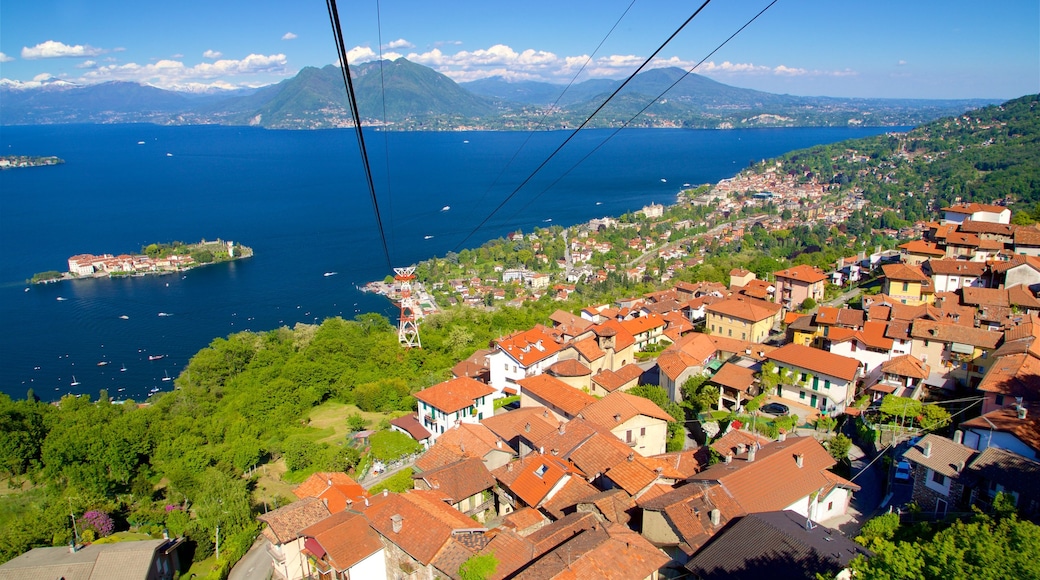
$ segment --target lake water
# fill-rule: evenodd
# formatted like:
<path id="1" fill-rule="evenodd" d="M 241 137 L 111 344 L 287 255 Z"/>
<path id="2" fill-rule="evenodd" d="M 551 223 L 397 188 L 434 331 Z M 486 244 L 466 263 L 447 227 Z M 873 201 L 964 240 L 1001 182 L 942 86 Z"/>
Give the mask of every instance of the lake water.
<path id="1" fill-rule="evenodd" d="M 166 391 L 192 355 L 216 338 L 244 330 L 261 330 L 366 312 L 396 313 L 385 299 L 358 291 L 357 286 L 390 275 L 353 131 L 274 131 L 242 127 L 125 125 L 2 127 L 2 154 L 56 155 L 67 161 L 62 166 L 0 171 L 0 391 L 20 399 L 30 387 L 45 401 L 70 393 L 142 399 L 155 387 Z M 596 151 L 612 131 L 582 131 L 479 230 L 473 231 L 562 141 L 568 133 L 365 133 L 392 266 L 403 266 L 512 232 L 552 224 L 567 226 L 594 218 L 634 211 L 652 202 L 670 204 L 683 183 L 712 183 L 735 174 L 749 163 L 795 149 L 885 132 L 882 128 L 724 130 L 623 130 Z M 254 258 L 194 269 L 183 275 L 73 281 L 28 287 L 24 281 L 38 271 L 67 270 L 67 257 L 82 253 L 135 253 L 149 243 L 219 238 L 253 247 Z"/>

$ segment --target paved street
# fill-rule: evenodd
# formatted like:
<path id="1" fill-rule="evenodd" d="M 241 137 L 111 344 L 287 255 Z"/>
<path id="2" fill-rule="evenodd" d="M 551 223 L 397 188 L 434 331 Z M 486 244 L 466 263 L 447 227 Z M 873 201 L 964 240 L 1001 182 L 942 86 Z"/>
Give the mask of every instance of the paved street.
<path id="1" fill-rule="evenodd" d="M 268 541 L 261 534 L 246 555 L 230 570 L 228 580 L 266 580 L 273 571 L 271 558 L 266 551 Z"/>

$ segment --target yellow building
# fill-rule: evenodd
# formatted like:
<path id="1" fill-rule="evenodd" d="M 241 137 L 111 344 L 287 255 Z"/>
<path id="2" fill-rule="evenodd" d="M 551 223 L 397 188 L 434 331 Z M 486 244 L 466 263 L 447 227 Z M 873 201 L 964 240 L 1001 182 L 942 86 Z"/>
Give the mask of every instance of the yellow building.
<path id="1" fill-rule="evenodd" d="M 883 265 L 884 280 L 882 293 L 888 295 L 901 303 L 914 306 L 934 302 L 934 286 L 931 279 L 923 273 L 919 267 L 897 263 Z"/>
<path id="2" fill-rule="evenodd" d="M 729 299 L 709 305 L 706 309 L 706 328 L 714 335 L 746 341 L 760 343 L 765 341 L 772 329 L 777 323 L 782 306 L 775 303 L 743 296 L 736 296 Z"/>

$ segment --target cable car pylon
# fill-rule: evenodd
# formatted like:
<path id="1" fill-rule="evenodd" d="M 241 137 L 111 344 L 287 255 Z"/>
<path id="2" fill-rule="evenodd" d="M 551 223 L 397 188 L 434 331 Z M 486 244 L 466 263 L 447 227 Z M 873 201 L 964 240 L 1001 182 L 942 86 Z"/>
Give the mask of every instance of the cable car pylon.
<path id="1" fill-rule="evenodd" d="M 417 312 L 421 312 L 412 293 L 412 282 L 417 278 L 414 274 L 415 266 L 401 268 L 394 268 L 395 274 L 395 280 L 400 286 L 400 309 L 398 335 L 400 344 L 407 348 L 421 348 L 421 344 L 417 322 Z"/>

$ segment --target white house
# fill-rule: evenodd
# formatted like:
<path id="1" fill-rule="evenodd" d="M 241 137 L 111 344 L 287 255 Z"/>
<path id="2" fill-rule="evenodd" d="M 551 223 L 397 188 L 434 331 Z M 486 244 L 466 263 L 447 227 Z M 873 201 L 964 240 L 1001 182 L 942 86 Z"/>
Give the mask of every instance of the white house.
<path id="1" fill-rule="evenodd" d="M 518 380 L 539 374 L 559 360 L 558 356 L 561 348 L 543 326 L 538 326 L 530 330 L 518 332 L 496 341 L 494 351 L 488 357 L 490 373 L 490 384 L 496 392 L 496 396 L 519 394 Z"/>
<path id="2" fill-rule="evenodd" d="M 775 394 L 782 398 L 801 403 L 831 414 L 843 413 L 846 406 L 852 402 L 855 392 L 855 382 L 859 374 L 859 360 L 797 344 L 790 343 L 765 355 L 767 360 L 775 365 L 775 371 L 781 375 L 781 383 L 777 386 Z"/>
<path id="3" fill-rule="evenodd" d="M 461 422 L 476 423 L 482 419 L 493 415 L 492 395 L 496 392 L 490 386 L 468 377 L 459 377 L 430 387 L 416 393 L 419 421 L 431 434 L 430 438 L 431 444 L 442 433 Z"/>

